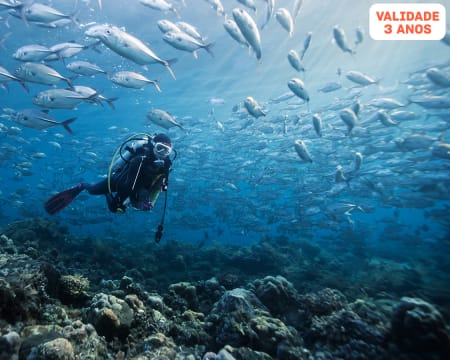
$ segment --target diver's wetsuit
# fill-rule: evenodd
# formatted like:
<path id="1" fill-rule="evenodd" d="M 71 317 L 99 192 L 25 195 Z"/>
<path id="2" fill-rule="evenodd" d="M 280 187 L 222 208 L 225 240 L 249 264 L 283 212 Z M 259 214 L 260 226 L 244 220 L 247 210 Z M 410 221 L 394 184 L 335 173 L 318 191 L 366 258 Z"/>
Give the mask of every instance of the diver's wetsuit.
<path id="1" fill-rule="evenodd" d="M 124 202 L 129 196 L 132 206 L 142 210 L 150 210 L 158 197 L 160 192 L 167 183 L 170 168 L 172 163 L 170 159 L 158 160 L 154 154 L 152 145 L 148 143 L 141 146 L 134 150 L 127 149 L 132 152 L 131 157 L 112 173 L 108 187 L 108 178 L 96 183 L 82 183 L 82 187 L 88 191 L 91 195 L 106 195 L 109 210 L 116 213 L 119 208 L 123 212 L 125 209 Z"/>

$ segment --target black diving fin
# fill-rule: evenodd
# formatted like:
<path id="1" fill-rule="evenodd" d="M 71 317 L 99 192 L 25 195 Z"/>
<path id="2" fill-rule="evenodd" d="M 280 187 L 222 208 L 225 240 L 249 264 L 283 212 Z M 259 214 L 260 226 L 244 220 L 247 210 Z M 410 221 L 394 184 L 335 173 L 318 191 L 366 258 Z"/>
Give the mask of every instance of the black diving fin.
<path id="1" fill-rule="evenodd" d="M 63 191 L 57 194 L 52 197 L 46 202 L 44 206 L 46 211 L 51 215 L 53 215 L 60 211 L 69 205 L 78 194 L 86 188 L 82 184 L 78 184 L 78 185 Z"/>

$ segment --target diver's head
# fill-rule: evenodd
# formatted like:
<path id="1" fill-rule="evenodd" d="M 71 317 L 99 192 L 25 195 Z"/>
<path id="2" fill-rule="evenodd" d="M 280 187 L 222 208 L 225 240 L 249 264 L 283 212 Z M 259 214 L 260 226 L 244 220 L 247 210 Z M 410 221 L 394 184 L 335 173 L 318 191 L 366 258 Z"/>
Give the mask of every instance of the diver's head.
<path id="1" fill-rule="evenodd" d="M 155 135 L 152 140 L 153 148 L 154 155 L 155 155 L 157 159 L 163 159 L 161 160 L 168 158 L 172 152 L 172 147 L 170 138 L 165 134 L 160 133 Z"/>

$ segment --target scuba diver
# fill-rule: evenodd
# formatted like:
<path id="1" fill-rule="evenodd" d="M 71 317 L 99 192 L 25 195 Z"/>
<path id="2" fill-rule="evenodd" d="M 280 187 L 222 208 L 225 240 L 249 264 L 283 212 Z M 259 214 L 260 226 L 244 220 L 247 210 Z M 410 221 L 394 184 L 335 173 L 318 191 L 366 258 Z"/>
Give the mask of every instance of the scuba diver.
<path id="1" fill-rule="evenodd" d="M 92 195 L 105 195 L 109 210 L 114 213 L 124 213 L 128 204 L 139 210 L 148 211 L 152 209 L 161 192 L 165 192 L 164 212 L 154 240 L 158 242 L 161 237 L 167 201 L 168 178 L 172 163 L 176 156 L 176 152 L 172 147 L 170 138 L 165 134 L 159 134 L 151 135 L 143 133 L 134 135 L 121 144 L 114 155 L 110 165 L 107 178 L 97 183 L 80 183 L 51 197 L 45 204 L 45 210 L 52 215 L 67 207 L 78 194 L 86 190 Z M 175 152 L 175 157 L 171 160 L 170 155 Z"/>

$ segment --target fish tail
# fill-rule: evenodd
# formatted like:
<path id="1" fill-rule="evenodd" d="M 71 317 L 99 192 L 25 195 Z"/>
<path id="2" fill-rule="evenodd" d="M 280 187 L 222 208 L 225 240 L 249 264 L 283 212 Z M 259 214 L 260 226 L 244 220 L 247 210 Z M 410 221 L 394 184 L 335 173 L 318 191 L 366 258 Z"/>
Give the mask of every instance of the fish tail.
<path id="1" fill-rule="evenodd" d="M 118 97 L 115 97 L 111 98 L 106 98 L 104 99 L 111 108 L 113 110 L 115 110 L 116 109 L 114 104 L 112 103 L 117 100 L 118 100 Z"/>
<path id="2" fill-rule="evenodd" d="M 206 44 L 204 47 L 205 50 L 213 57 L 215 57 L 213 52 L 212 52 L 211 48 L 215 46 L 215 42 L 211 42 L 213 43 Z"/>
<path id="3" fill-rule="evenodd" d="M 73 135 L 74 134 L 72 130 L 68 125 L 77 119 L 77 117 L 73 117 L 73 118 L 68 119 L 62 122 L 61 123 L 61 124 L 67 132 L 71 135 Z"/>
<path id="4" fill-rule="evenodd" d="M 171 67 L 171 65 L 177 61 L 176 57 L 175 59 L 168 60 L 164 62 L 164 64 L 167 69 L 174 80 L 176 80 L 176 77 Z"/>
<path id="5" fill-rule="evenodd" d="M 161 93 L 161 89 L 159 85 L 158 80 L 153 80 L 152 83 L 159 93 L 160 91 Z"/>

